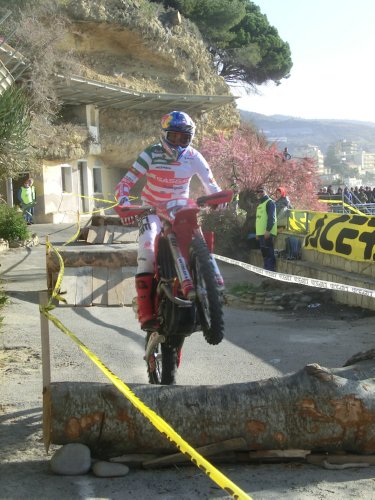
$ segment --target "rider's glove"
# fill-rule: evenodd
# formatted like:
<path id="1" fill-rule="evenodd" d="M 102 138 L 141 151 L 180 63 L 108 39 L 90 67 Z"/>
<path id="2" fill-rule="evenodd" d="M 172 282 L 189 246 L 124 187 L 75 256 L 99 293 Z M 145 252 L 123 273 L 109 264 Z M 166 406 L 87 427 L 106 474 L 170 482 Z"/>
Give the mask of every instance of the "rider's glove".
<path id="1" fill-rule="evenodd" d="M 129 206 L 130 204 L 129 197 L 127 196 L 122 196 L 122 197 L 118 199 L 118 204 L 124 206 Z"/>

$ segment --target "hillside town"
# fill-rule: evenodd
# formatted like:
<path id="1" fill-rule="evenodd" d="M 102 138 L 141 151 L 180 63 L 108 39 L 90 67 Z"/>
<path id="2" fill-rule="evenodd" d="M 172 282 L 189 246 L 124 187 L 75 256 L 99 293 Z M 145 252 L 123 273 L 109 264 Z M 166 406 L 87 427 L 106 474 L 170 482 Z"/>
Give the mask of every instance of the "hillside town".
<path id="1" fill-rule="evenodd" d="M 356 191 L 367 186 L 375 186 L 375 127 L 370 124 L 330 120 L 303 120 L 284 116 L 282 120 L 255 113 L 242 112 L 241 115 L 244 120 L 254 123 L 270 142 L 274 142 L 281 149 L 287 148 L 289 155 L 294 158 L 301 158 L 306 157 L 313 158 L 320 178 L 321 187 L 333 186 L 336 192 L 339 188 L 344 189 L 346 185 L 350 189 L 358 187 Z M 333 137 L 340 137 L 343 129 L 346 134 L 337 139 Z"/>

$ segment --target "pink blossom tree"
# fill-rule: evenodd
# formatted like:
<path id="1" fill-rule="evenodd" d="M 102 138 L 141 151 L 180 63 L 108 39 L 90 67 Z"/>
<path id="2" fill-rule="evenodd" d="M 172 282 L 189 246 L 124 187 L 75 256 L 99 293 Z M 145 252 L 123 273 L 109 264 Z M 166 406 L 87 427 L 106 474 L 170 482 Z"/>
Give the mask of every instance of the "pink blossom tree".
<path id="1" fill-rule="evenodd" d="M 313 158 L 284 159 L 283 152 L 279 150 L 276 144 L 268 144 L 265 138 L 249 126 L 242 126 L 228 139 L 221 132 L 214 137 L 204 139 L 200 148 L 202 153 L 210 164 L 216 179 L 222 188 L 229 188 L 235 178 L 240 191 L 254 192 L 258 186 L 265 186 L 271 196 L 275 195 L 276 189 L 280 186 L 284 187 L 294 207 L 300 209 L 319 209 L 317 195 L 318 178 L 317 169 Z"/>

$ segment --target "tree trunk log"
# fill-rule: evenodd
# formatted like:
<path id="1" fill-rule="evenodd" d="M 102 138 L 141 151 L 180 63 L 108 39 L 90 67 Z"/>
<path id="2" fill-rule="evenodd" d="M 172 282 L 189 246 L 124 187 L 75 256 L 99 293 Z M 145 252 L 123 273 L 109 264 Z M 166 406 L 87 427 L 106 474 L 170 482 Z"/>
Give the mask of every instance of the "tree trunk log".
<path id="1" fill-rule="evenodd" d="M 375 452 L 375 401 L 374 356 L 367 360 L 364 352 L 350 367 L 327 369 L 314 363 L 293 374 L 261 381 L 217 386 L 159 386 L 130 384 L 130 388 L 144 403 L 164 419 L 191 445 L 196 448 L 238 437 L 245 438 L 248 450 L 302 449 L 317 452 L 346 452 L 371 454 Z M 111 384 L 62 382 L 51 384 L 51 390 L 50 413 L 50 432 L 49 441 L 55 444 L 78 442 L 89 445 L 94 455 L 107 458 L 129 453 L 146 453 L 161 454 L 179 451 Z"/>

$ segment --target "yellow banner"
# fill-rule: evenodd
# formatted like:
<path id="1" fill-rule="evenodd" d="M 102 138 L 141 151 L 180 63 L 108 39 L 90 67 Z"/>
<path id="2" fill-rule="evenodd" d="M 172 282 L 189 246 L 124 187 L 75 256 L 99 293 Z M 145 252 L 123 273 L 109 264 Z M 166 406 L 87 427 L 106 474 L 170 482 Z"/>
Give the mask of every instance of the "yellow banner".
<path id="1" fill-rule="evenodd" d="M 295 210 L 293 209 L 289 211 L 288 222 L 288 230 L 298 233 L 306 233 L 308 229 L 309 219 L 310 221 L 311 215 L 308 211 Z"/>
<path id="2" fill-rule="evenodd" d="M 305 239 L 305 248 L 317 250 L 324 253 L 334 254 L 352 260 L 366 262 L 373 262 L 375 259 L 375 217 L 371 216 L 342 214 L 342 215 L 327 213 L 319 213 L 311 220 L 309 231 Z"/>

